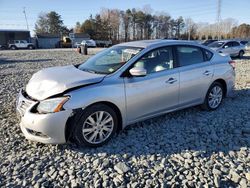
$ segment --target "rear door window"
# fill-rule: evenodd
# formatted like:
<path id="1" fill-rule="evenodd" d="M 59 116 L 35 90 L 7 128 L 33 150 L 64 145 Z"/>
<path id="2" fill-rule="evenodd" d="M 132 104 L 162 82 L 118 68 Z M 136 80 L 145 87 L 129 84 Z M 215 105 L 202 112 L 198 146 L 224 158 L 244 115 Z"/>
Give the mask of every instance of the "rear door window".
<path id="1" fill-rule="evenodd" d="M 204 62 L 205 61 L 202 50 L 198 47 L 192 46 L 177 46 L 177 53 L 179 64 L 180 66 L 184 66 L 191 65 Z"/>
<path id="2" fill-rule="evenodd" d="M 239 46 L 241 45 L 237 42 L 231 42 L 233 43 L 233 47 Z"/>
<path id="3" fill-rule="evenodd" d="M 231 42 L 227 42 L 224 46 L 224 48 L 229 48 L 233 46 L 233 43 Z"/>

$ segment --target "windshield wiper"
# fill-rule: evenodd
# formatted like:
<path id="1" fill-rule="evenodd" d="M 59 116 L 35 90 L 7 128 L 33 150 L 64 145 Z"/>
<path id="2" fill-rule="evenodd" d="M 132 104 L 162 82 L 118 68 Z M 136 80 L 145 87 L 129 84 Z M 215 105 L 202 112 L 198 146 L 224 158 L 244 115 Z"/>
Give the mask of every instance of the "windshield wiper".
<path id="1" fill-rule="evenodd" d="M 106 73 L 93 70 L 87 69 L 79 69 L 83 71 L 92 73 L 97 74 L 106 74 Z"/>

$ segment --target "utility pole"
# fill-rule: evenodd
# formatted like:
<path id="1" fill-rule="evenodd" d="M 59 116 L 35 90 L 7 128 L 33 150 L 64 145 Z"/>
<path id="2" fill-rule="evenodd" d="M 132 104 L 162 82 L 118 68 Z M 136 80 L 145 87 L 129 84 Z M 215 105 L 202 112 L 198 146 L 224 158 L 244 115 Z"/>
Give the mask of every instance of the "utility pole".
<path id="1" fill-rule="evenodd" d="M 188 40 L 192 39 L 191 38 L 191 31 L 192 23 L 191 18 L 187 18 L 186 21 L 187 28 Z"/>
<path id="2" fill-rule="evenodd" d="M 221 16 L 221 0 L 216 0 L 218 1 L 217 4 L 217 36 L 219 41 L 221 37 L 220 34 L 221 36 L 220 31 L 221 26 L 220 28 Z"/>
<path id="3" fill-rule="evenodd" d="M 28 22 L 27 19 L 25 7 L 23 7 L 23 11 L 25 18 L 26 22 L 27 30 L 29 30 Z"/>

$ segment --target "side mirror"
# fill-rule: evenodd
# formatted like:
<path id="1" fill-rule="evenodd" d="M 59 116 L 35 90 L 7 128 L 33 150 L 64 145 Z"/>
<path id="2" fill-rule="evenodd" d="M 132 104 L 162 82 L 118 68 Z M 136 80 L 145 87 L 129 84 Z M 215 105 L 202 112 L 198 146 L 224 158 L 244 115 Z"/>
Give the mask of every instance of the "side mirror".
<path id="1" fill-rule="evenodd" d="M 141 67 L 135 67 L 129 70 L 129 71 L 132 76 L 133 76 L 139 77 L 146 76 L 147 72 L 145 68 Z"/>
<path id="2" fill-rule="evenodd" d="M 227 44 L 225 47 L 224 45 L 224 48 L 228 48 Z"/>

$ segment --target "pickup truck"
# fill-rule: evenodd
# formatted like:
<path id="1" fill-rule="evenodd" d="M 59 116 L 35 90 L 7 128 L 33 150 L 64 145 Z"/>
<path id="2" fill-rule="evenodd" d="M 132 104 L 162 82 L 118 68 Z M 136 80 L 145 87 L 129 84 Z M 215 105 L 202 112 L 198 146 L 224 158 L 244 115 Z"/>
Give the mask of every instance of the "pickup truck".
<path id="1" fill-rule="evenodd" d="M 35 47 L 33 43 L 29 43 L 25 40 L 14 40 L 14 41 L 13 43 L 9 43 L 8 47 L 13 50 L 18 49 L 34 49 Z"/>

